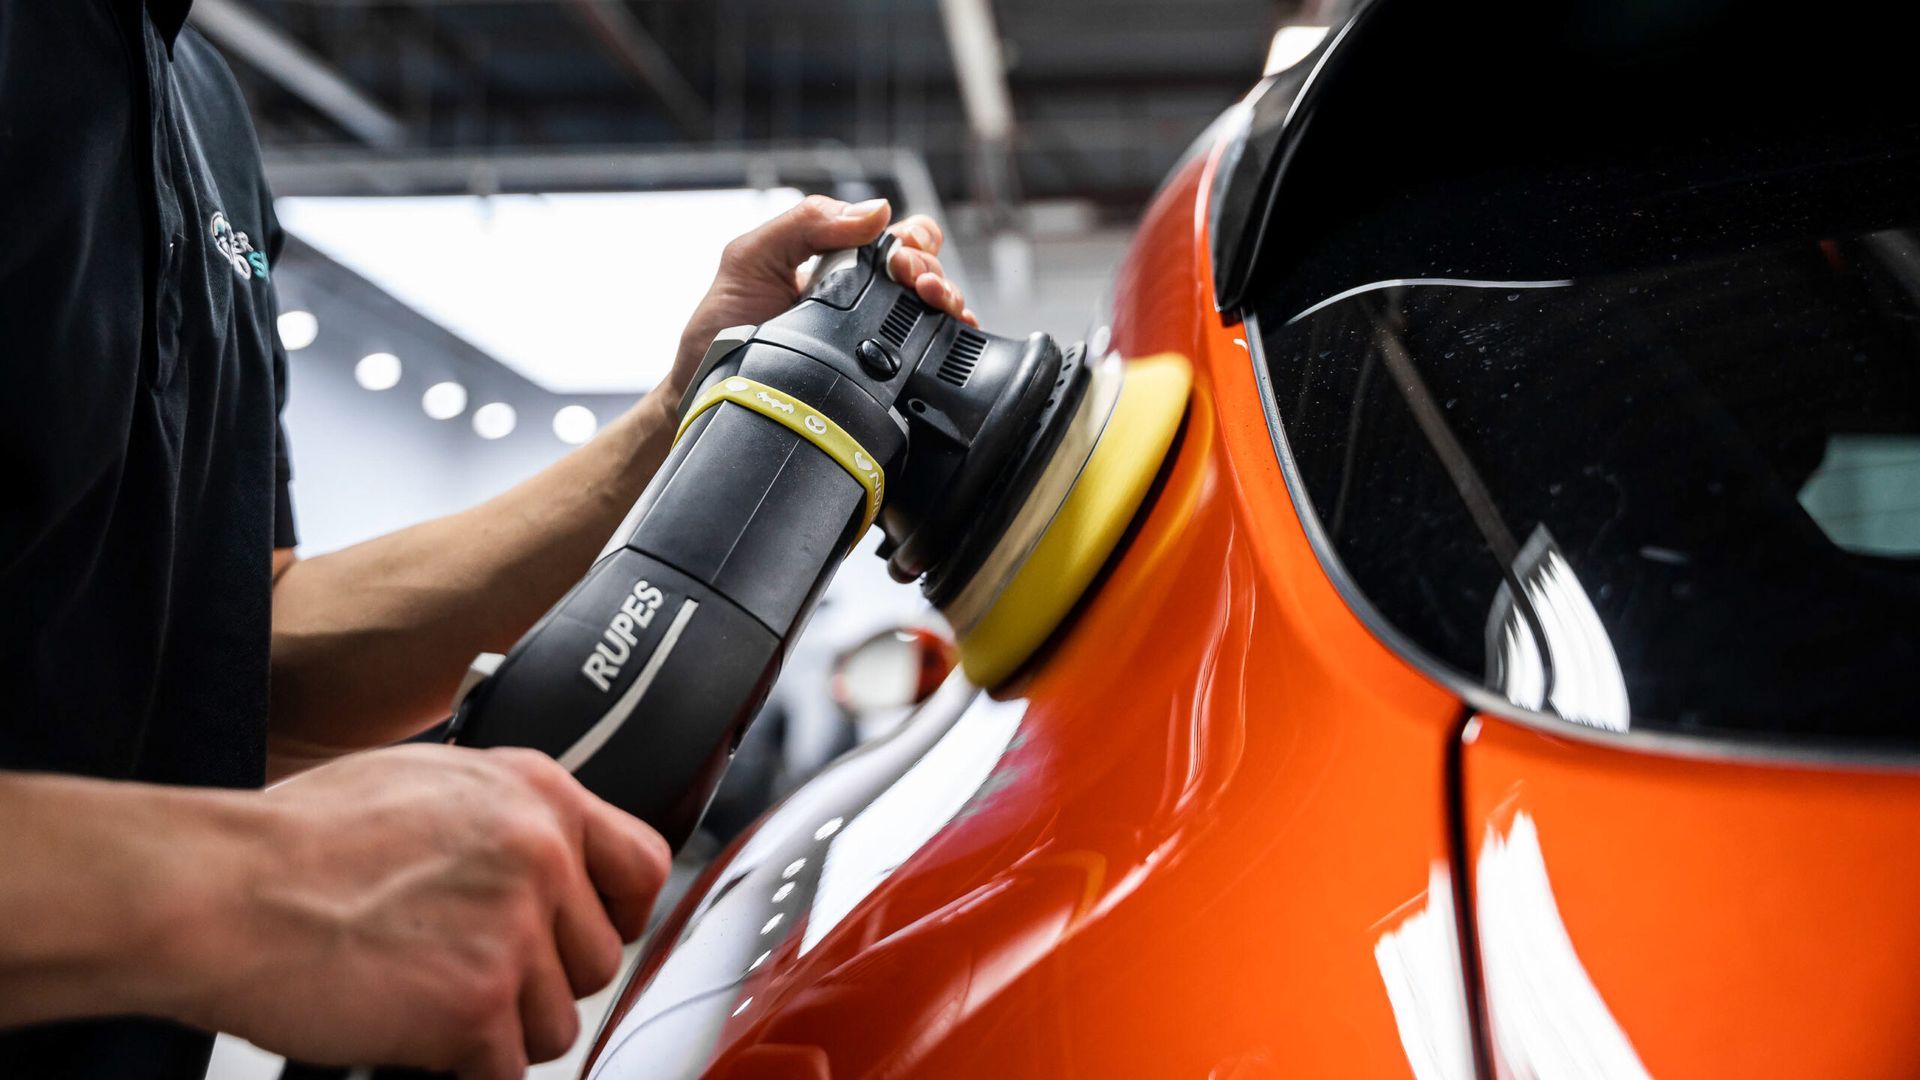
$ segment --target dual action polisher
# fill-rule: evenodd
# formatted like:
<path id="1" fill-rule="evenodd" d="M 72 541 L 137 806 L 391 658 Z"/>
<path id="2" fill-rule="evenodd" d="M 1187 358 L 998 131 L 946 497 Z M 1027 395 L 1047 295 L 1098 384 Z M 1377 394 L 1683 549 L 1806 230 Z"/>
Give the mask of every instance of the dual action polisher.
<path id="1" fill-rule="evenodd" d="M 677 851 L 695 828 L 786 653 L 839 564 L 872 525 L 885 533 L 879 552 L 899 582 L 916 582 L 953 625 L 966 675 L 990 688 L 1011 678 L 1066 618 L 1121 539 L 1162 464 L 1184 414 L 1191 375 L 1184 359 L 1093 357 L 1040 333 L 1020 341 L 984 333 L 926 306 L 886 273 L 889 239 L 824 258 L 798 305 L 762 325 L 725 330 L 711 345 L 681 405 L 679 433 L 669 457 L 585 576 L 509 652 L 478 657 L 457 697 L 451 738 L 460 745 L 534 747 L 554 756 L 596 794 L 653 825 Z"/>

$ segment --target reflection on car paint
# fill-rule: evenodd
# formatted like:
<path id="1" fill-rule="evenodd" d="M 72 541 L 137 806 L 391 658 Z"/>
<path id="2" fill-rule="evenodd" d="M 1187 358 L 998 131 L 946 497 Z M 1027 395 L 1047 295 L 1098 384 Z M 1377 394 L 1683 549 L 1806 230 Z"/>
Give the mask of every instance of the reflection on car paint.
<path id="1" fill-rule="evenodd" d="M 1471 1080 L 1475 1076 L 1471 1017 L 1467 1005 L 1451 877 L 1444 862 L 1433 863 L 1426 890 L 1390 917 L 1374 948 L 1374 956 L 1391 1005 L 1403 1049 L 1416 1080 Z"/>
<path id="2" fill-rule="evenodd" d="M 692 1077 L 707 1068 L 730 1022 L 751 1022 L 756 994 L 780 975 L 781 964 L 807 952 L 974 797 L 1013 738 L 1025 709 L 1021 702 L 994 702 L 956 674 L 896 732 L 843 758 L 781 805 L 753 832 L 699 900 L 661 967 L 604 1037 L 605 1047 L 589 1076 Z"/>
<path id="3" fill-rule="evenodd" d="M 1554 896 L 1533 816 L 1520 810 L 1503 833 L 1490 821 L 1475 867 L 1476 923 L 1489 1027 L 1501 1076 L 1637 1078 L 1650 1075 L 1581 963 Z"/>
<path id="4" fill-rule="evenodd" d="M 924 756 L 855 815 L 829 844 L 798 952 L 804 955 L 966 806 L 984 786 L 1014 736 L 1025 710 L 1024 702 L 998 702 L 980 695 Z"/>

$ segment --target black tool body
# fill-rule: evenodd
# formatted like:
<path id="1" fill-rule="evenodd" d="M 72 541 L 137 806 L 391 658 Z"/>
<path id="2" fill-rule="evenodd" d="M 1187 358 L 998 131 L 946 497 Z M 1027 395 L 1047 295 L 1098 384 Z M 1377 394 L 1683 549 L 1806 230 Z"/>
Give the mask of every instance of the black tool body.
<path id="1" fill-rule="evenodd" d="M 466 746 L 531 746 L 556 756 L 592 791 L 652 824 L 677 849 L 695 828 L 740 738 L 768 691 L 785 654 L 870 512 L 866 487 L 811 432 L 780 421 L 814 415 L 843 431 L 884 475 L 883 553 L 903 580 L 927 573 L 960 548 L 990 499 L 1020 498 L 1035 430 L 1081 383 L 1063 376 L 1061 351 L 1045 334 L 1019 341 L 988 335 L 929 308 L 885 273 L 885 242 L 825 258 L 810 291 L 793 309 L 758 327 L 723 339 L 708 354 L 682 406 L 683 430 L 669 457 L 589 573 L 502 659 L 483 657 L 457 708 L 453 738 Z M 709 394 L 729 390 L 748 399 L 699 408 Z"/>

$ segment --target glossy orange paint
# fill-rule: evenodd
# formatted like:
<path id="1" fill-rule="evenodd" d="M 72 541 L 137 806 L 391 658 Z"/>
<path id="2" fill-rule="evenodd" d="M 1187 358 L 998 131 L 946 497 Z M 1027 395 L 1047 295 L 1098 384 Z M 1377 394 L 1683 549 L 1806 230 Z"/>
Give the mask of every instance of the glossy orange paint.
<path id="1" fill-rule="evenodd" d="M 1203 156 L 1178 172 L 1148 212 L 1116 284 L 1112 343 L 1126 356 L 1175 350 L 1194 359 L 1195 391 L 1185 428 L 1137 532 L 1073 620 L 1004 697 L 1025 711 L 1013 740 L 973 799 L 809 950 L 783 946 L 754 964 L 703 1072 L 707 1076 L 1407 1076 L 1408 1062 L 1375 951 L 1382 937 L 1422 909 L 1430 881 L 1448 882 L 1447 752 L 1461 719 L 1459 703 L 1378 643 L 1339 598 L 1313 555 L 1277 468 L 1240 326 L 1221 326 L 1209 300 L 1204 197 L 1213 160 Z M 617 1009 L 629 1009 L 731 857 L 724 855 L 674 916 Z"/>
<path id="2" fill-rule="evenodd" d="M 1507 720 L 1483 716 L 1463 756 L 1467 839 L 1475 866 L 1475 903 L 1511 912 L 1513 897 L 1487 895 L 1486 853 L 1505 847 L 1522 817 L 1530 822 L 1551 889 L 1550 905 L 1532 896 L 1533 915 L 1557 918 L 1610 1017 L 1652 1076 L 1911 1078 L 1920 1066 L 1920 984 L 1913 966 L 1920 949 L 1920 791 L 1912 772 L 1675 758 L 1557 737 Z M 1523 919 L 1481 919 L 1481 935 L 1500 934 Z M 1487 972 L 1489 994 L 1501 994 L 1498 967 Z"/>

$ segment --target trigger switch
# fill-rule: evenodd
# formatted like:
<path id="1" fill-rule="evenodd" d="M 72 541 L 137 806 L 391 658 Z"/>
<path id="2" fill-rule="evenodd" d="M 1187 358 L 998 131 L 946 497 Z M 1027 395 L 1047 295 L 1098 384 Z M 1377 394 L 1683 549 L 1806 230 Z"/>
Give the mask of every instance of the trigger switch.
<path id="1" fill-rule="evenodd" d="M 818 301 L 839 310 L 849 310 L 856 304 L 872 276 L 872 265 L 861 261 L 859 249 L 846 249 L 823 257 L 814 271 L 814 284 L 810 287 L 806 299 Z"/>
<path id="2" fill-rule="evenodd" d="M 887 344 L 876 339 L 868 339 L 861 342 L 856 349 L 856 356 L 863 370 L 872 377 L 882 380 L 890 379 L 900 371 L 901 362 L 897 353 Z"/>
<path id="3" fill-rule="evenodd" d="M 468 697 L 477 686 L 496 673 L 504 658 L 503 654 L 484 652 L 477 655 L 464 675 L 457 689 L 452 702 L 452 711 L 457 714 Z"/>

